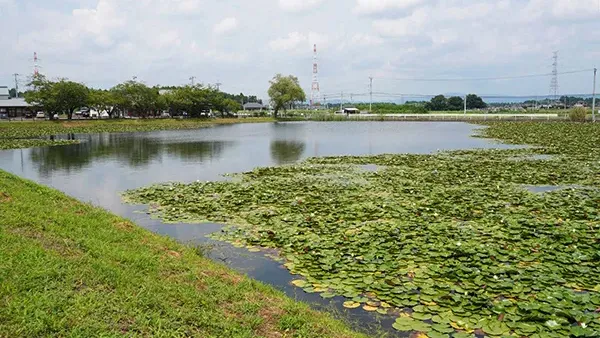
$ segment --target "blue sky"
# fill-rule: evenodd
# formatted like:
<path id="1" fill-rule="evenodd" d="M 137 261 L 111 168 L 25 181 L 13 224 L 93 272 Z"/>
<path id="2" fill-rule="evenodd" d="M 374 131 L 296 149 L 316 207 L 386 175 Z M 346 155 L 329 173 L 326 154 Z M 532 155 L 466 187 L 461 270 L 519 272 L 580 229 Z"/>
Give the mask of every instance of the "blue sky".
<path id="1" fill-rule="evenodd" d="M 207 84 L 221 82 L 223 91 L 253 93 L 265 98 L 269 80 L 276 73 L 297 75 L 308 94 L 310 87 L 312 64 L 312 44 L 317 43 L 319 51 L 321 91 L 331 97 L 337 93 L 365 93 L 368 89 L 368 76 L 374 76 L 374 90 L 379 92 L 422 94 L 474 92 L 484 95 L 548 95 L 549 77 L 516 80 L 465 82 L 422 82 L 389 80 L 389 78 L 460 78 L 508 76 L 551 72 L 552 52 L 559 49 L 559 72 L 600 66 L 600 8 L 597 0 L 244 0 L 0 0 L 1 44 L 7 46 L 0 55 L 0 85 L 13 85 L 11 73 L 32 74 L 33 51 L 38 51 L 43 73 L 52 78 L 65 77 L 95 87 L 108 88 L 134 76 L 148 84 L 174 85 L 188 83 L 190 75 Z M 591 93 L 592 72 L 559 76 L 560 93 Z"/>

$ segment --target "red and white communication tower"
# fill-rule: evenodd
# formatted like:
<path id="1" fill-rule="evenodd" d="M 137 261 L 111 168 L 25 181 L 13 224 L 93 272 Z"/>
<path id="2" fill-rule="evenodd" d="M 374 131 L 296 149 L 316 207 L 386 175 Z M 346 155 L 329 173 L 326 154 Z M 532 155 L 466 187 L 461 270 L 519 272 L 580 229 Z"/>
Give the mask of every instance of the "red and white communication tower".
<path id="1" fill-rule="evenodd" d="M 318 78 L 318 69 L 317 52 L 317 48 L 315 43 L 314 47 L 313 68 L 313 72 L 311 90 L 311 96 L 310 105 L 313 106 L 320 104 L 321 97 L 320 96 L 320 88 Z"/>

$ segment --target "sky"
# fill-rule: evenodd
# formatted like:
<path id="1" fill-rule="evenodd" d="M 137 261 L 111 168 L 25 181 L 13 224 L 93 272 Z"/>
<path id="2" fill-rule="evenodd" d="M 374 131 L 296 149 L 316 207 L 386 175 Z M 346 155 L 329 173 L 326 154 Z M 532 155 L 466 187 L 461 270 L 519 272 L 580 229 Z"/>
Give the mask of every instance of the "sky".
<path id="1" fill-rule="evenodd" d="M 550 77 L 476 81 L 414 81 L 414 79 L 456 79 L 505 77 L 552 72 L 553 51 L 559 50 L 558 72 L 589 69 L 581 73 L 559 75 L 559 93 L 592 93 L 593 66 L 600 66 L 600 0 L 211 0 L 0 0 L 0 42 L 4 49 L 0 54 L 0 85 L 14 86 L 13 73 L 19 73 L 22 88 L 33 71 L 33 52 L 38 53 L 41 72 L 51 78 L 65 78 L 98 88 L 108 88 L 134 77 L 149 85 L 179 85 L 188 83 L 193 75 L 200 84 L 222 83 L 221 88 L 225 92 L 253 94 L 266 99 L 270 79 L 277 73 L 297 76 L 308 97 L 311 88 L 313 44 L 317 44 L 321 93 L 333 101 L 344 93 L 347 100 L 352 93 L 354 101 L 367 100 L 369 77 L 373 77 L 373 91 L 377 93 L 403 94 L 472 93 L 483 95 L 549 95 Z"/>

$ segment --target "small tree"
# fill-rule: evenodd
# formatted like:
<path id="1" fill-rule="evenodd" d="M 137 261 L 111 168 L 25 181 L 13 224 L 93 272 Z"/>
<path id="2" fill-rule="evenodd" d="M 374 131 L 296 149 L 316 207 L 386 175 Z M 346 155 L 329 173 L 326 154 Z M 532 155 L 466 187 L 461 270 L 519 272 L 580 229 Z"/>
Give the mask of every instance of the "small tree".
<path id="1" fill-rule="evenodd" d="M 288 107 L 291 108 L 294 103 L 300 101 L 306 101 L 306 96 L 303 90 L 299 84 L 298 78 L 291 75 L 287 76 L 282 76 L 281 74 L 277 74 L 270 82 L 270 87 L 268 91 L 269 96 L 274 109 L 274 116 L 277 117 L 279 111 L 283 109 L 285 111 Z"/>
<path id="2" fill-rule="evenodd" d="M 146 117 L 150 113 L 156 112 L 159 108 L 158 96 L 159 96 L 157 88 L 151 88 L 140 82 L 132 81 L 128 81 L 112 88 L 111 91 L 113 93 L 115 102 L 120 109 L 133 112 L 139 116 Z"/>
<path id="3" fill-rule="evenodd" d="M 49 80 L 43 74 L 36 74 L 28 85 L 31 89 L 26 92 L 24 96 L 26 102 L 33 106 L 37 110 L 45 111 L 48 115 L 51 120 L 55 112 L 59 112 L 59 107 L 56 99 L 55 90 L 55 83 Z"/>
<path id="4" fill-rule="evenodd" d="M 95 89 L 91 89 L 88 102 L 89 106 L 95 109 L 100 112 L 106 111 L 108 115 L 112 118 L 115 111 L 117 107 L 117 102 L 112 92 L 108 90 Z"/>
<path id="5" fill-rule="evenodd" d="M 448 108 L 448 104 L 447 100 L 444 95 L 438 95 L 434 97 L 433 97 L 429 103 L 427 104 L 427 108 L 432 111 L 440 111 L 447 110 Z"/>
<path id="6" fill-rule="evenodd" d="M 487 105 L 483 100 L 482 98 L 474 94 L 470 94 L 466 96 L 467 104 L 467 108 L 470 109 L 482 109 L 487 107 Z"/>
<path id="7" fill-rule="evenodd" d="M 455 111 L 461 110 L 464 109 L 464 101 L 461 97 L 457 96 L 453 96 L 453 97 L 448 98 L 447 102 L 448 110 Z"/>
<path id="8" fill-rule="evenodd" d="M 69 121 L 71 119 L 75 109 L 76 109 L 87 105 L 89 97 L 89 89 L 83 84 L 71 81 L 62 80 L 54 84 L 53 92 L 59 112 L 67 112 Z"/>
<path id="9" fill-rule="evenodd" d="M 569 118 L 571 121 L 580 122 L 585 122 L 587 115 L 587 110 L 583 107 L 576 107 L 572 109 L 571 109 L 569 113 Z"/>

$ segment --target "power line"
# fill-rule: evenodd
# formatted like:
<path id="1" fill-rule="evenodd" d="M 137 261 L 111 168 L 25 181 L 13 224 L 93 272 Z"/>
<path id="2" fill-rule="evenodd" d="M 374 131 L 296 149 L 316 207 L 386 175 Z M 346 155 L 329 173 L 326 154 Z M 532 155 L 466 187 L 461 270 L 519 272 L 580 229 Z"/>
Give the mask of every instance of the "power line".
<path id="1" fill-rule="evenodd" d="M 537 74 L 533 74 L 514 76 L 489 77 L 475 78 L 437 78 L 439 79 L 431 78 L 402 78 L 380 77 L 376 77 L 376 79 L 394 80 L 401 81 L 408 81 L 431 82 L 442 82 L 479 81 L 502 80 L 518 79 L 527 78 L 544 77 L 551 76 L 555 75 L 553 71 L 552 73 Z M 575 71 L 557 72 L 556 75 L 558 75 L 571 74 L 588 72 L 594 70 L 590 68 L 589 69 L 573 70 Z"/>

